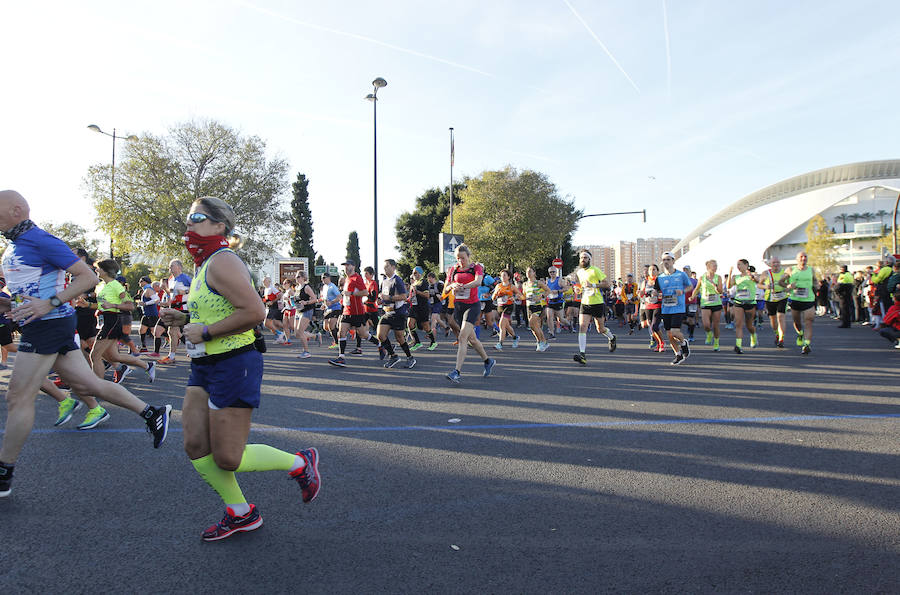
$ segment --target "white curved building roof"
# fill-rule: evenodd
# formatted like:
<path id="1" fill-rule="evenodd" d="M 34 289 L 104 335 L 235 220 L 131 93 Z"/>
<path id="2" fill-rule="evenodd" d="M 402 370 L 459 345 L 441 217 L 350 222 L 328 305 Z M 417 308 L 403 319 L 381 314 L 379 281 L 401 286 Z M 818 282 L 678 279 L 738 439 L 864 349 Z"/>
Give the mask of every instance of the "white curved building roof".
<path id="1" fill-rule="evenodd" d="M 744 197 L 715 214 L 685 236 L 672 250 L 676 255 L 684 248 L 690 248 L 688 252 L 678 259 L 677 266 L 689 265 L 695 270 L 703 272 L 706 260 L 717 259 L 720 269 L 726 269 L 740 258 L 746 258 L 757 267 L 764 266 L 763 260 L 766 250 L 797 227 L 803 225 L 812 217 L 844 199 L 867 188 L 887 186 L 892 187 L 900 186 L 900 160 L 882 160 L 843 165 L 806 173 L 769 186 Z"/>

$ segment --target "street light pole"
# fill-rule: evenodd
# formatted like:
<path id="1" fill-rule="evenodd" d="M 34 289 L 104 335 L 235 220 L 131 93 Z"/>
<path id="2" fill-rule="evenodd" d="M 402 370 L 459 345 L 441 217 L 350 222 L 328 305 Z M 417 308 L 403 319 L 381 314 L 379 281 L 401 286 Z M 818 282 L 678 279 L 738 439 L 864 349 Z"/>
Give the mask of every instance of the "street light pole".
<path id="1" fill-rule="evenodd" d="M 116 128 L 113 128 L 113 132 L 111 134 L 104 131 L 98 126 L 94 124 L 90 124 L 87 128 L 93 131 L 112 137 L 113 141 L 112 146 L 111 177 L 111 201 L 114 205 L 115 197 L 115 165 L 116 141 L 119 140 L 135 141 L 139 138 L 134 135 L 130 135 L 124 138 L 117 136 Z M 110 238 L 110 258 L 114 257 L 112 236 Z"/>
<path id="2" fill-rule="evenodd" d="M 373 208 L 374 230 L 374 268 L 377 276 L 379 268 L 378 253 L 377 209 L 377 90 L 384 87 L 388 84 L 384 78 L 379 77 L 373 80 L 373 92 L 365 97 L 373 103 Z"/>
<path id="3" fill-rule="evenodd" d="M 584 218 L 600 216 L 626 215 L 629 214 L 642 214 L 643 218 L 643 222 L 646 223 L 646 209 L 638 211 L 618 212 L 599 213 L 583 215 L 579 216 L 576 220 L 577 221 Z M 562 258 L 562 246 L 560 246 L 559 253 L 559 257 Z"/>
<path id="4" fill-rule="evenodd" d="M 449 127 L 450 135 L 450 185 L 449 189 L 450 203 L 449 207 L 450 223 L 450 234 L 454 235 L 454 223 L 453 190 L 453 170 L 455 157 L 453 127 Z"/>

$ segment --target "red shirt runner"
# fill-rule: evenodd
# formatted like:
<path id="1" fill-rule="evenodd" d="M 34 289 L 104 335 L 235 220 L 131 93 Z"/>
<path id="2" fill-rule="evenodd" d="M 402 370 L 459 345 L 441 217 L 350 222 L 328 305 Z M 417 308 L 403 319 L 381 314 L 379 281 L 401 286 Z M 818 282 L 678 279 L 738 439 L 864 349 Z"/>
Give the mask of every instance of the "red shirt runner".
<path id="1" fill-rule="evenodd" d="M 482 265 L 478 263 L 471 263 L 467 269 L 458 270 L 458 265 L 451 266 L 447 272 L 447 282 L 465 284 L 473 282 L 478 275 L 484 276 L 484 270 Z M 458 289 L 454 292 L 455 302 L 469 304 L 478 302 L 478 288 L 476 287 Z"/>
<path id="2" fill-rule="evenodd" d="M 377 279 L 373 279 L 365 282 L 365 286 L 368 293 L 368 298 L 365 304 L 365 309 L 366 313 L 374 313 L 378 311 L 377 298 L 379 290 Z"/>
<path id="3" fill-rule="evenodd" d="M 362 300 L 362 296 L 354 296 L 342 295 L 343 315 L 364 315 L 365 311 Z M 346 292 L 352 292 L 360 290 L 367 290 L 366 284 L 361 275 L 354 273 L 346 278 L 343 290 Z"/>

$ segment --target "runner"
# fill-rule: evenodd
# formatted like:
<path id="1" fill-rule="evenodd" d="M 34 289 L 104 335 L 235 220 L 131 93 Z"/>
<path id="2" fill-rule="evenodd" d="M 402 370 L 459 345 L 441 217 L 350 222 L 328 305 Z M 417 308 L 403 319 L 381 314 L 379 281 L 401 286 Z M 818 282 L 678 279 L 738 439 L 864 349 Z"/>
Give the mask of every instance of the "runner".
<path id="1" fill-rule="evenodd" d="M 494 359 L 488 357 L 481 343 L 475 335 L 475 327 L 480 311 L 477 295 L 477 289 L 483 281 L 484 270 L 482 265 L 473 261 L 471 253 L 465 244 L 459 244 L 454 251 L 458 262 L 447 270 L 446 290 L 453 292 L 455 305 L 454 318 L 459 328 L 456 367 L 445 376 L 453 383 L 459 385 L 461 377 L 460 371 L 464 362 L 470 344 L 484 361 L 483 377 L 489 376 L 496 363 Z"/>
<path id="2" fill-rule="evenodd" d="M 449 287 L 449 283 L 445 283 L 441 298 L 444 306 L 442 314 L 448 329 L 453 331 L 456 339 L 452 345 L 459 345 L 459 340 L 458 340 L 460 328 L 455 319 L 455 300 L 454 293 Z M 449 334 L 449 331 L 445 331 L 445 336 Z"/>
<path id="3" fill-rule="evenodd" d="M 656 288 L 656 280 L 659 274 L 659 268 L 654 264 L 648 266 L 647 273 L 640 289 L 640 294 L 643 308 L 643 312 L 641 321 L 643 326 L 649 330 L 650 334 L 650 350 L 654 350 L 661 353 L 665 351 L 665 344 L 659 329 L 662 321 L 660 315 L 660 299 L 658 291 Z"/>
<path id="4" fill-rule="evenodd" d="M 263 278 L 263 293 L 262 298 L 267 308 L 264 326 L 275 335 L 274 344 L 285 344 L 287 340 L 282 327 L 282 315 L 280 307 L 280 301 L 282 292 L 272 281 L 271 277 L 267 276 Z"/>
<path id="5" fill-rule="evenodd" d="M 95 270 L 101 281 L 96 290 L 98 305 L 98 334 L 91 352 L 91 360 L 94 373 L 102 380 L 105 371 L 103 360 L 113 364 L 121 364 L 126 366 L 121 372 L 116 382 L 121 382 L 130 372 L 128 365 L 139 367 L 145 370 L 151 383 L 155 380 L 156 367 L 153 361 L 148 362 L 132 355 L 119 353 L 118 342 L 125 337 L 120 315 L 123 310 L 131 310 L 135 307 L 121 283 L 114 278 L 120 267 L 114 259 L 106 259 L 95 263 Z"/>
<path id="6" fill-rule="evenodd" d="M 755 275 L 749 271 L 749 262 L 745 259 L 737 260 L 738 275 L 733 274 L 733 268 L 729 271 L 727 288 L 734 288 L 734 315 L 736 340 L 734 350 L 737 354 L 743 353 L 742 346 L 743 331 L 745 326 L 749 332 L 751 349 L 758 345 L 754 323 L 756 312 L 756 299 L 757 279 Z"/>
<path id="7" fill-rule="evenodd" d="M 443 283 L 438 280 L 434 272 L 429 272 L 427 276 L 430 308 L 430 319 L 432 334 L 436 334 L 439 326 L 443 325 L 441 319 L 441 315 L 443 308 L 441 300 L 441 296 L 443 292 Z M 433 351 L 437 346 L 436 340 L 427 349 Z M 449 328 L 445 326 L 445 329 Z"/>
<path id="8" fill-rule="evenodd" d="M 760 279 L 759 286 L 765 290 L 765 304 L 771 327 L 775 336 L 774 342 L 777 348 L 784 348 L 784 342 L 787 299 L 787 290 L 781 283 L 784 272 L 781 266 L 781 260 L 777 257 L 772 257 L 769 262 L 769 269 Z"/>
<path id="9" fill-rule="evenodd" d="M 153 287 L 149 276 L 142 276 L 139 281 L 140 289 L 140 297 L 143 307 L 143 313 L 139 329 L 139 333 L 141 344 L 140 353 L 147 353 L 149 350 L 146 344 L 147 338 L 151 331 L 156 325 L 159 319 L 158 312 L 159 297 Z"/>
<path id="10" fill-rule="evenodd" d="M 0 229 L 10 243 L 3 255 L 2 267 L 12 298 L 0 298 L 0 313 L 9 312 L 8 317 L 22 326 L 22 336 L 6 395 L 7 415 L 0 452 L 0 498 L 10 495 L 15 464 L 33 427 L 36 394 L 52 368 L 78 395 L 92 395 L 130 410 L 141 415 L 153 437 L 154 447 L 159 448 L 166 438 L 171 406 L 151 407 L 121 386 L 96 378 L 74 341 L 76 322 L 73 308 L 68 302 L 93 288 L 99 280 L 89 266 L 78 258 L 65 243 L 36 226 L 30 219 L 28 203 L 17 191 L 0 191 Z M 65 272 L 71 273 L 71 281 L 64 289 Z"/>
<path id="11" fill-rule="evenodd" d="M 315 306 L 318 301 L 315 293 L 308 283 L 308 278 L 306 273 L 302 271 L 298 271 L 295 276 L 297 289 L 294 298 L 294 303 L 298 311 L 295 317 L 295 334 L 300 338 L 302 350 L 298 357 L 301 359 L 307 359 L 311 357 L 308 344 L 310 338 L 307 332 L 315 311 Z M 319 335 L 319 340 L 321 343 L 321 335 Z"/>
<path id="12" fill-rule="evenodd" d="M 322 305 L 324 315 L 323 329 L 332 335 L 333 342 L 329 349 L 338 348 L 338 322 L 342 312 L 341 297 L 340 290 L 332 282 L 330 274 L 326 272 L 321 277 L 323 285 L 320 289 L 320 294 L 319 301 Z"/>
<path id="13" fill-rule="evenodd" d="M 541 316 L 543 312 L 546 301 L 546 296 L 550 294 L 550 290 L 546 283 L 536 278 L 536 272 L 532 267 L 528 267 L 526 271 L 526 280 L 523 284 L 523 291 L 526 301 L 526 306 L 528 310 L 528 324 L 536 341 L 536 351 L 543 352 L 549 348 L 549 344 L 543 332 Z"/>
<path id="14" fill-rule="evenodd" d="M 579 254 L 579 267 L 576 271 L 581 287 L 582 300 L 579 318 L 579 333 L 578 337 L 579 351 L 573 358 L 579 364 L 586 365 L 586 352 L 587 332 L 593 319 L 597 331 L 608 339 L 608 343 L 610 354 L 616 350 L 616 336 L 609 331 L 604 325 L 606 307 L 603 300 L 601 290 L 610 288 L 610 284 L 606 277 L 605 273 L 595 266 L 591 265 L 592 255 L 588 250 L 582 250 Z"/>
<path id="15" fill-rule="evenodd" d="M 328 360 L 329 364 L 338 367 L 346 367 L 345 354 L 348 334 L 351 328 L 355 331 L 357 337 L 378 345 L 379 341 L 373 336 L 369 334 L 367 320 L 362 299 L 368 296 L 368 290 L 362 276 L 355 271 L 356 263 L 349 259 L 342 263 L 345 272 L 343 288 L 341 292 L 342 313 L 340 317 L 340 327 L 338 340 L 340 352 L 337 358 Z M 357 346 L 350 354 L 359 355 L 363 353 L 361 347 Z"/>
<path id="16" fill-rule="evenodd" d="M 431 307 L 430 302 L 431 294 L 428 280 L 424 276 L 422 267 L 416 266 L 412 273 L 409 291 L 410 315 L 408 319 L 408 327 L 414 343 L 410 348 L 413 352 L 422 347 L 418 334 L 417 329 L 425 332 L 430 342 L 428 349 L 434 351 L 436 343 L 431 324 Z"/>
<path id="17" fill-rule="evenodd" d="M 671 252 L 664 252 L 661 257 L 663 272 L 656 277 L 655 287 L 662 297 L 661 302 L 661 315 L 663 326 L 667 332 L 667 336 L 675 354 L 672 365 L 679 365 L 690 356 L 689 344 L 681 332 L 681 328 L 686 308 L 685 295 L 693 290 L 690 278 L 685 272 L 676 270 L 674 265 L 675 259 Z"/>
<path id="18" fill-rule="evenodd" d="M 780 284 L 785 286 L 790 291 L 789 304 L 791 309 L 793 325 L 797 336 L 797 345 L 801 347 L 801 354 L 808 355 L 811 351 L 811 344 L 813 324 L 815 316 L 815 292 L 819 285 L 814 269 L 808 265 L 808 255 L 802 251 L 797 254 L 797 265 L 787 269 L 781 278 Z"/>
<path id="19" fill-rule="evenodd" d="M 686 309 L 684 322 L 688 329 L 688 343 L 694 342 L 694 335 L 696 324 L 696 317 L 698 309 L 698 298 L 694 296 L 694 290 L 698 284 L 696 274 L 691 271 L 690 266 L 684 266 L 683 270 L 690 280 L 691 284 L 690 290 L 685 292 L 687 297 L 686 298 Z"/>
<path id="20" fill-rule="evenodd" d="M 700 304 L 702 315 L 702 322 L 706 335 L 705 345 L 713 344 L 713 351 L 719 351 L 720 323 L 722 308 L 722 301 L 721 296 L 723 292 L 722 278 L 717 274 L 717 261 L 709 260 L 705 263 L 707 270 L 700 279 L 697 286 L 695 286 L 691 297 L 695 300 L 698 292 L 700 296 Z"/>
<path id="21" fill-rule="evenodd" d="M 318 452 L 313 447 L 293 454 L 262 444 L 247 444 L 253 410 L 259 406 L 263 367 L 262 354 L 254 348 L 255 338 L 254 329 L 266 315 L 246 266 L 229 247 L 235 214 L 228 204 L 217 198 L 203 197 L 193 203 L 188 215 L 185 243 L 198 269 L 190 288 L 188 315 L 176 309 L 164 309 L 160 315 L 171 326 L 184 325 L 186 344 L 191 361 L 191 370 L 183 405 L 184 448 L 196 471 L 221 497 L 227 508 L 223 519 L 202 532 L 204 541 L 221 540 L 238 532 L 255 530 L 264 523 L 255 505 L 247 502 L 235 478 L 234 472 L 284 470 L 300 485 L 303 503 L 312 501 L 319 491 Z"/>
<path id="22" fill-rule="evenodd" d="M 506 335 L 512 336 L 512 347 L 517 349 L 519 339 L 511 324 L 511 316 L 512 312 L 515 307 L 515 299 L 517 295 L 520 295 L 516 287 L 511 281 L 511 276 L 509 270 L 502 270 L 500 276 L 500 281 L 496 286 L 491 297 L 496 301 L 498 311 L 500 315 L 498 343 L 494 346 L 498 350 L 502 350 L 503 346 L 503 341 Z"/>
<path id="23" fill-rule="evenodd" d="M 283 290 L 280 307 L 282 312 L 282 329 L 285 335 L 285 345 L 291 345 L 292 332 L 295 326 L 296 305 L 294 303 L 296 286 L 293 280 L 289 279 L 285 279 L 282 284 Z"/>
<path id="24" fill-rule="evenodd" d="M 412 368 L 418 363 L 412 355 L 406 340 L 406 330 L 408 311 L 408 292 L 401 278 L 396 273 L 396 262 L 392 259 L 385 259 L 384 264 L 385 277 L 382 281 L 380 289 L 379 298 L 385 313 L 379 320 L 377 331 L 377 338 L 381 346 L 389 356 L 384 364 L 384 368 L 394 368 L 399 362 L 399 358 L 395 353 L 389 338 L 389 331 L 393 330 L 396 339 L 407 357 L 406 368 Z"/>
<path id="25" fill-rule="evenodd" d="M 626 280 L 622 287 L 622 294 L 625 305 L 624 314 L 625 321 L 629 327 L 628 335 L 632 335 L 638 322 L 637 313 L 637 309 L 640 302 L 637 285 L 634 281 L 633 273 L 626 274 Z"/>
<path id="26" fill-rule="evenodd" d="M 169 264 L 170 274 L 167 284 L 167 290 L 169 298 L 168 307 L 187 313 L 187 304 L 185 298 L 190 288 L 191 277 L 183 272 L 183 263 L 178 259 L 172 259 Z M 182 335 L 182 327 L 166 325 L 169 339 L 169 354 L 158 362 L 162 364 L 170 364 L 175 363 L 175 358 Z"/>
<path id="27" fill-rule="evenodd" d="M 556 339 L 557 325 L 563 323 L 563 309 L 565 304 L 564 293 L 568 285 L 565 279 L 561 279 L 555 266 L 548 267 L 548 280 L 545 282 L 549 290 L 545 309 L 546 323 L 551 339 Z"/>

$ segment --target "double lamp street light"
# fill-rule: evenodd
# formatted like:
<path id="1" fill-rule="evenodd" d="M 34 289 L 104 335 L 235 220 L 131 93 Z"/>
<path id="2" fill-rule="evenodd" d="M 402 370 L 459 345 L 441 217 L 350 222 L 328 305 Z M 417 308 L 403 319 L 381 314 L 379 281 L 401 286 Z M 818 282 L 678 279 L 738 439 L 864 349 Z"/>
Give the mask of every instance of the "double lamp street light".
<path id="1" fill-rule="evenodd" d="M 118 140 L 137 141 L 138 137 L 134 135 L 129 135 L 125 137 L 117 136 L 116 130 L 114 127 L 112 133 L 105 132 L 98 126 L 94 124 L 90 124 L 87 128 L 95 132 L 103 134 L 112 137 L 112 156 L 111 179 L 111 201 L 114 205 L 115 195 L 115 164 L 116 142 Z M 114 258 L 112 237 L 110 239 L 110 258 Z"/>
<path id="2" fill-rule="evenodd" d="M 372 81 L 373 92 L 369 94 L 364 98 L 372 102 L 373 106 L 373 208 L 374 230 L 374 267 L 377 279 L 379 269 L 378 252 L 377 210 L 377 95 L 378 89 L 387 86 L 387 81 L 380 76 Z M 361 263 L 356 263 L 357 267 L 361 269 Z"/>

